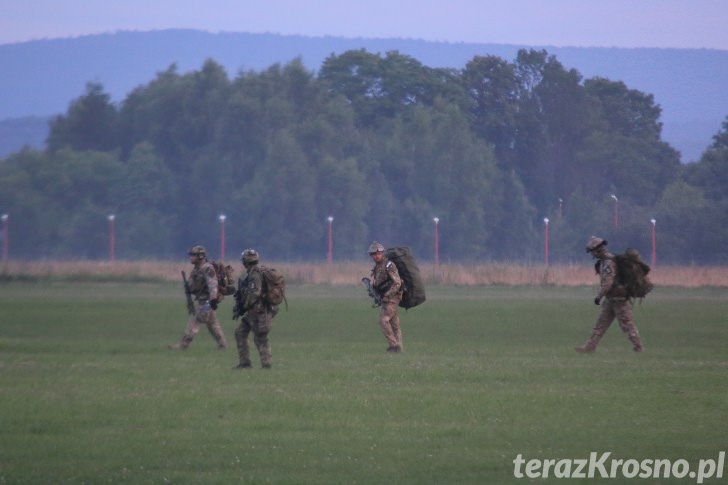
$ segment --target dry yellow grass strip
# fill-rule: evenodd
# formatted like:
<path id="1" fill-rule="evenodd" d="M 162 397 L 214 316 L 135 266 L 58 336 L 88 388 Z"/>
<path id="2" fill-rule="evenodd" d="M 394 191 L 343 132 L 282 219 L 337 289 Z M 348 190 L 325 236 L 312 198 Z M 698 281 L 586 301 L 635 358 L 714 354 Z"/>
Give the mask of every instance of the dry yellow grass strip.
<path id="1" fill-rule="evenodd" d="M 442 264 L 437 270 L 431 265 L 421 265 L 420 269 L 426 284 L 473 286 L 501 285 L 506 286 L 531 286 L 548 285 L 569 287 L 595 285 L 597 280 L 591 264 L 569 264 L 548 266 L 513 263 L 489 263 L 472 265 L 456 264 Z M 32 262 L 9 261 L 0 265 L 0 280 L 25 279 L 112 280 L 147 280 L 180 281 L 180 270 L 190 271 L 190 265 L 185 261 L 174 262 L 162 261 L 55 261 L 48 260 Z M 368 261 L 335 263 L 331 265 L 324 263 L 291 263 L 265 262 L 282 271 L 290 284 L 307 284 L 341 286 L 359 284 L 360 277 L 368 275 L 371 265 Z M 659 286 L 694 287 L 728 287 L 728 267 L 668 266 L 657 265 L 650 274 L 654 283 Z M 238 276 L 243 269 L 238 262 L 232 264 Z"/>

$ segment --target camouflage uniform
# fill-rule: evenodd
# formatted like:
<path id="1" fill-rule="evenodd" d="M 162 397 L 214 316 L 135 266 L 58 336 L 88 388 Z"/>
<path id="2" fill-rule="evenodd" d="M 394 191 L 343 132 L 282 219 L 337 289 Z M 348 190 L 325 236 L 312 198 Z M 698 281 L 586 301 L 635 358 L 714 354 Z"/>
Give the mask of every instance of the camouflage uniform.
<path id="1" fill-rule="evenodd" d="M 251 331 L 253 332 L 253 340 L 259 352 L 262 368 L 271 368 L 272 354 L 268 336 L 272 327 L 272 320 L 278 312 L 278 306 L 268 306 L 262 299 L 262 291 L 263 277 L 260 269 L 257 265 L 257 252 L 253 264 L 245 263 L 246 253 L 254 250 L 245 250 L 243 254 L 243 260 L 247 270 L 245 277 L 241 276 L 238 282 L 238 290 L 236 294 L 236 311 L 242 315 L 240 324 L 235 331 L 235 335 L 240 363 L 235 368 L 250 368 L 251 366 L 248 338 Z"/>
<path id="2" fill-rule="evenodd" d="M 402 332 L 398 315 L 398 307 L 402 297 L 403 287 L 396 265 L 384 256 L 379 262 L 376 262 L 371 272 L 372 286 L 382 299 L 382 303 L 379 308 L 379 323 L 383 333 L 389 345 L 387 351 L 392 352 L 400 352 L 403 348 L 403 340 Z"/>
<path id="3" fill-rule="evenodd" d="M 600 290 L 594 301 L 598 306 L 601 302 L 601 311 L 591 336 L 584 345 L 575 349 L 578 352 L 594 352 L 599 342 L 616 317 L 621 329 L 632 343 L 634 351 L 638 352 L 643 350 L 638 329 L 633 325 L 632 304 L 628 297 L 625 288 L 620 285 L 615 285 L 616 272 L 617 270 L 614 255 L 606 251 L 606 241 L 593 237 L 587 246 L 587 251 L 592 253 L 597 260 L 595 270 L 600 277 Z"/>
<path id="4" fill-rule="evenodd" d="M 218 349 L 225 349 L 227 345 L 222 329 L 216 315 L 216 311 L 211 307 L 210 301 L 218 301 L 218 285 L 216 273 L 211 263 L 205 261 L 200 264 L 196 264 L 191 273 L 189 279 L 190 289 L 195 301 L 195 310 L 188 320 L 185 332 L 179 344 L 169 346 L 174 349 L 187 349 L 190 345 L 199 331 L 201 325 L 205 325 L 217 343 Z"/>

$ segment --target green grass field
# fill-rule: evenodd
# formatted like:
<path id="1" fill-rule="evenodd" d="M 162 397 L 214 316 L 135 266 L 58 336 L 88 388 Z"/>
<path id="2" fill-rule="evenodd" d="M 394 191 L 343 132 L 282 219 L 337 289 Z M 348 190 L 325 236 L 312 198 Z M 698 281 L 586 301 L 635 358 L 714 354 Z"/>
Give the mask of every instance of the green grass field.
<path id="1" fill-rule="evenodd" d="M 723 289 L 659 288 L 633 312 L 647 351 L 636 355 L 615 321 L 595 355 L 578 355 L 572 349 L 587 339 L 598 313 L 591 288 L 430 288 L 426 304 L 401 315 L 406 351 L 389 355 L 363 288 L 289 287 L 289 310 L 280 312 L 272 331 L 273 370 L 256 369 L 231 371 L 236 361 L 230 300 L 223 302 L 218 313 L 231 349 L 216 351 L 211 337 L 203 330 L 187 352 L 169 352 L 165 345 L 178 341 L 187 319 L 180 285 L 144 283 L 7 283 L 0 285 L 0 483 L 289 483 L 432 484 L 529 482 L 515 479 L 513 461 L 519 453 L 526 459 L 582 459 L 593 451 L 627 459 L 686 459 L 694 466 L 728 448 L 728 293 Z M 641 483 L 681 483 L 673 479 L 633 479 Z M 553 480 L 539 477 L 533 483 L 549 483 Z"/>

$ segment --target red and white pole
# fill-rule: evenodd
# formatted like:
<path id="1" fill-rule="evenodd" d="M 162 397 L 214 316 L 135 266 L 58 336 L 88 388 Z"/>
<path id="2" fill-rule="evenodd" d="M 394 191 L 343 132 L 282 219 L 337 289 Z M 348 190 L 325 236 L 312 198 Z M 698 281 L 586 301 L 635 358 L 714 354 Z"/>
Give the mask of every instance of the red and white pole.
<path id="1" fill-rule="evenodd" d="M 332 265 L 333 261 L 333 243 L 332 224 L 334 219 L 332 216 L 328 216 L 327 220 L 328 224 L 328 235 L 327 258 L 327 263 Z"/>
<path id="2" fill-rule="evenodd" d="M 549 219 L 544 217 L 544 262 L 547 267 L 549 264 Z"/>
<path id="3" fill-rule="evenodd" d="M 2 222 L 2 238 L 3 242 L 2 249 L 2 258 L 3 262 L 7 262 L 8 258 L 9 242 L 9 214 L 2 214 L 1 218 Z"/>
<path id="4" fill-rule="evenodd" d="M 652 225 L 651 234 L 652 249 L 651 254 L 651 264 L 653 267 L 656 263 L 656 232 L 655 228 L 656 224 L 656 219 L 652 218 L 650 222 L 651 222 Z"/>
<path id="5" fill-rule="evenodd" d="M 439 266 L 439 218 L 434 216 L 433 220 L 435 225 L 434 230 L 434 263 L 436 268 L 440 267 Z"/>
<path id="6" fill-rule="evenodd" d="M 221 223 L 220 249 L 220 262 L 224 261 L 225 255 L 225 224 L 226 216 L 223 214 L 219 215 L 219 219 Z"/>
<path id="7" fill-rule="evenodd" d="M 115 261 L 115 214 L 111 214 L 107 217 L 109 224 L 109 258 L 111 262 Z"/>

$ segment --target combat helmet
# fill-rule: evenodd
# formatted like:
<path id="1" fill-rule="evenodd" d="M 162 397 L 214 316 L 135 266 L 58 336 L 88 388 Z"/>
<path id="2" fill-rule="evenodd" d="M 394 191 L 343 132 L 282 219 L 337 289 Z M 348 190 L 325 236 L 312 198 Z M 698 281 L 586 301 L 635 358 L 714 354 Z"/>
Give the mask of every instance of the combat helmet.
<path id="1" fill-rule="evenodd" d="M 205 248 L 203 246 L 199 245 L 194 245 L 196 246 L 191 247 L 189 251 L 188 250 L 188 255 L 193 256 L 201 256 L 205 258 L 207 257 L 207 253 Z"/>
<path id="2" fill-rule="evenodd" d="M 603 239 L 596 236 L 591 236 L 586 246 L 586 252 L 590 252 L 607 245 L 607 241 Z"/>
<path id="3" fill-rule="evenodd" d="M 259 253 L 255 250 L 250 248 L 245 250 L 241 254 L 241 260 L 245 266 L 245 264 L 251 264 L 258 263 L 260 258 L 259 257 Z"/>
<path id="4" fill-rule="evenodd" d="M 373 241 L 370 245 L 368 249 L 368 254 L 372 255 L 378 252 L 384 252 L 384 246 L 380 243 L 376 241 Z"/>

